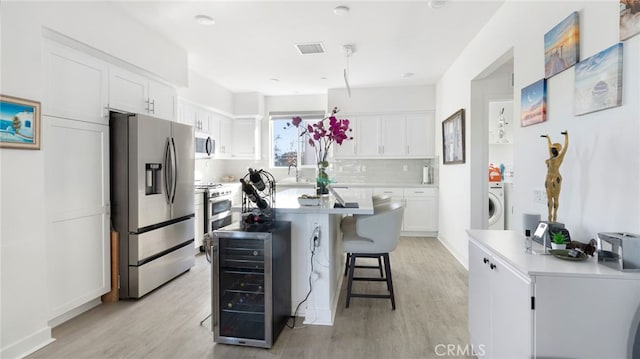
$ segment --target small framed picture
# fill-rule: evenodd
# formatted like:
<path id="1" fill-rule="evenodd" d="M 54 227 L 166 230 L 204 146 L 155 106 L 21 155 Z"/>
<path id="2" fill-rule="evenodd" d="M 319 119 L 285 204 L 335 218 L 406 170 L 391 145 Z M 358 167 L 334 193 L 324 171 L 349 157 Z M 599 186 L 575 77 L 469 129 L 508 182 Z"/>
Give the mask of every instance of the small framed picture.
<path id="1" fill-rule="evenodd" d="M 464 109 L 460 109 L 452 115 L 442 122 L 443 164 L 456 164 L 465 162 L 465 122 Z"/>
<path id="2" fill-rule="evenodd" d="M 546 121 L 546 79 L 542 79 L 526 87 L 521 90 L 521 127 L 523 127 L 539 123 Z"/>
<path id="3" fill-rule="evenodd" d="M 4 95 L 0 95 L 0 148 L 31 149 L 40 150 L 40 103 L 38 102 Z"/>

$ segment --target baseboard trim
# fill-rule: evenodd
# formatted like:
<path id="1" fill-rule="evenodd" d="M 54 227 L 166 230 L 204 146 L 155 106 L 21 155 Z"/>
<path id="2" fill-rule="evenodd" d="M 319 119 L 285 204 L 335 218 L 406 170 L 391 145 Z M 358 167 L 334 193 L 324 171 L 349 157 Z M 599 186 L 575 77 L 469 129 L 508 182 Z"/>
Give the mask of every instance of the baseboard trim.
<path id="1" fill-rule="evenodd" d="M 51 327 L 47 326 L 15 343 L 7 347 L 0 350 L 0 357 L 4 359 L 23 358 L 31 354 L 55 341 L 55 339 L 51 337 Z"/>
<path id="2" fill-rule="evenodd" d="M 442 238 L 438 235 L 437 239 L 442 243 L 442 244 L 458 262 L 468 271 L 468 259 L 466 258 L 462 258 L 459 254 L 454 251 L 447 241 Z"/>
<path id="3" fill-rule="evenodd" d="M 98 297 L 91 301 L 81 305 L 65 313 L 51 319 L 50 319 L 48 323 L 51 328 L 55 327 L 83 313 L 101 304 L 102 303 L 100 297 Z"/>

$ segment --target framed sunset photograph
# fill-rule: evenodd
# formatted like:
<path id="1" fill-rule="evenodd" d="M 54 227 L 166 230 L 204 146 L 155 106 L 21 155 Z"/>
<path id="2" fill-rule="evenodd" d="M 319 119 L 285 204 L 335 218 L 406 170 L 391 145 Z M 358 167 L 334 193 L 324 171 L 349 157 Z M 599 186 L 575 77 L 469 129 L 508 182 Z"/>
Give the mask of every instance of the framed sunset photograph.
<path id="1" fill-rule="evenodd" d="M 5 148 L 28 149 L 40 150 L 40 103 L 38 102 L 4 95 L 0 95 L 0 147 Z"/>
<path id="2" fill-rule="evenodd" d="M 545 57 L 545 78 L 549 78 L 576 64 L 579 60 L 579 17 L 578 12 L 574 12 L 566 18 L 552 29 L 544 35 Z"/>
<path id="3" fill-rule="evenodd" d="M 523 127 L 539 123 L 546 121 L 546 79 L 542 79 L 526 87 L 521 90 L 521 127 Z"/>

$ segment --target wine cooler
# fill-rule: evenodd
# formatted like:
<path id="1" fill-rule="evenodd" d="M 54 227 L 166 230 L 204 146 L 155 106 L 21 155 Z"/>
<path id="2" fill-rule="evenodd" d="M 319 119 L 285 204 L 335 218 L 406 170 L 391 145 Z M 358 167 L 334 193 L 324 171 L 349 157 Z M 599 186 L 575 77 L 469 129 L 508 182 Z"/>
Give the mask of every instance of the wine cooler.
<path id="1" fill-rule="evenodd" d="M 240 222 L 214 231 L 212 254 L 212 314 L 214 341 L 220 343 L 268 348 L 272 347 L 291 315 L 291 250 L 290 245 L 291 229 L 290 222 L 274 221 L 269 227 L 241 226 Z"/>

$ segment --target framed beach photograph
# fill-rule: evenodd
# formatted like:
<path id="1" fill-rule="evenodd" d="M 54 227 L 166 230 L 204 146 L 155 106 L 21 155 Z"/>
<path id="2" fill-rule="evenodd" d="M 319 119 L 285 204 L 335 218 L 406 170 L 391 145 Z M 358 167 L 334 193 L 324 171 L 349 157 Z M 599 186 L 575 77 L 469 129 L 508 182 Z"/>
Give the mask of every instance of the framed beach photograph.
<path id="1" fill-rule="evenodd" d="M 28 149 L 32 149 L 36 150 L 40 149 L 40 103 L 38 102 L 14 97 L 4 95 L 0 95 L 0 147 L 5 148 Z"/>
<path id="2" fill-rule="evenodd" d="M 465 162 L 465 120 L 464 109 L 460 109 L 452 115 L 442 122 L 443 164 L 456 164 Z"/>
<path id="3" fill-rule="evenodd" d="M 521 127 L 523 127 L 539 123 L 546 121 L 546 79 L 542 79 L 526 87 L 521 90 Z"/>
<path id="4" fill-rule="evenodd" d="M 640 33 L 640 0 L 620 0 L 620 41 L 625 40 L 630 38 Z"/>
<path id="5" fill-rule="evenodd" d="M 622 92 L 623 44 L 619 43 L 611 47 L 582 61 L 575 66 L 575 76 L 574 115 L 580 115 L 622 105 L 621 104 Z"/>
<path id="6" fill-rule="evenodd" d="M 574 12 L 566 18 L 552 29 L 544 35 L 545 59 L 545 78 L 549 78 L 576 64 L 579 60 L 579 17 L 578 12 Z"/>

